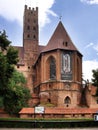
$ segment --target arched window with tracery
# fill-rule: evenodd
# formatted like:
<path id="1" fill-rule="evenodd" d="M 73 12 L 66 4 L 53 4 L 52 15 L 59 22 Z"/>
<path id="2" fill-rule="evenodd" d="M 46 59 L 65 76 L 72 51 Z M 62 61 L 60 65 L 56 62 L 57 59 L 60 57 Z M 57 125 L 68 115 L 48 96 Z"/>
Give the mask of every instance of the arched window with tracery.
<path id="1" fill-rule="evenodd" d="M 70 97 L 67 96 L 64 101 L 64 102 L 67 106 L 67 108 L 70 103 L 71 105 L 71 101 Z"/>
<path id="2" fill-rule="evenodd" d="M 50 71 L 50 79 L 56 79 L 56 63 L 55 58 L 51 56 L 50 59 L 50 67 L 49 65 Z"/>
<path id="3" fill-rule="evenodd" d="M 81 66 L 80 68 L 80 62 L 78 58 L 77 61 L 77 81 L 80 81 L 81 80 L 81 76 L 80 78 L 81 74 L 80 76 L 80 70 Z"/>

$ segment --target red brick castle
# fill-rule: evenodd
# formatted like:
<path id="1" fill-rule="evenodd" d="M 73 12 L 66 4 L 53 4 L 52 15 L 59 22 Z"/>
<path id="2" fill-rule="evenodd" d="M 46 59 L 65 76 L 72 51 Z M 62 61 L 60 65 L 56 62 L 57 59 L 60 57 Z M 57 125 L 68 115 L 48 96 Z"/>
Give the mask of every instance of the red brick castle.
<path id="1" fill-rule="evenodd" d="M 39 36 L 38 15 L 38 8 L 28 8 L 26 4 L 25 7 L 24 12 L 23 33 L 23 47 L 16 47 L 19 51 L 19 61 L 17 65 L 17 70 L 18 70 L 24 74 L 27 80 L 27 84 L 26 85 L 30 90 L 32 97 L 32 98 L 29 104 L 31 108 L 24 109 L 19 113 L 22 115 L 30 115 L 29 111 L 32 110 L 31 115 L 34 115 L 33 111 L 34 107 L 39 105 L 45 107 L 49 114 L 55 113 L 56 117 L 58 116 L 57 112 L 61 115 L 63 115 L 58 112 L 62 112 L 65 116 L 69 114 L 67 113 L 68 109 L 70 112 L 69 116 L 73 115 L 70 110 L 75 111 L 74 115 L 75 114 L 79 113 L 81 115 L 80 116 L 84 113 L 83 110 L 87 112 L 86 113 L 90 111 L 91 112 L 87 114 L 89 115 L 94 114 L 94 113 L 98 107 L 98 99 L 93 95 L 95 94 L 91 91 L 93 87 L 89 85 L 84 89 L 82 85 L 82 55 L 73 43 L 71 39 L 63 25 L 61 21 L 60 20 L 56 28 L 47 45 L 43 46 L 39 45 Z M 50 104 L 51 108 L 48 108 Z M 82 109 L 80 113 L 78 112 Z M 80 108 L 83 107 L 84 109 Z"/>

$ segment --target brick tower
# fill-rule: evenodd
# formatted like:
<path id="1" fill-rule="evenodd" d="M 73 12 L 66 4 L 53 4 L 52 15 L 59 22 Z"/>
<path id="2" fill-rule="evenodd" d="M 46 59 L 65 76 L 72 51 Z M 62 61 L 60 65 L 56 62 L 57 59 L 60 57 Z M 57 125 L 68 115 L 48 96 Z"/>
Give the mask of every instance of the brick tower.
<path id="1" fill-rule="evenodd" d="M 38 46 L 39 38 L 38 23 L 38 8 L 36 7 L 37 8 L 32 8 L 31 10 L 30 6 L 28 9 L 27 5 L 25 5 L 24 14 L 23 29 L 23 43 L 24 57 L 24 61 L 26 68 L 26 73 L 27 83 L 27 87 L 29 87 L 32 93 L 33 83 L 33 70 L 32 70 L 33 68 L 32 67 L 34 63 L 38 56 Z"/>

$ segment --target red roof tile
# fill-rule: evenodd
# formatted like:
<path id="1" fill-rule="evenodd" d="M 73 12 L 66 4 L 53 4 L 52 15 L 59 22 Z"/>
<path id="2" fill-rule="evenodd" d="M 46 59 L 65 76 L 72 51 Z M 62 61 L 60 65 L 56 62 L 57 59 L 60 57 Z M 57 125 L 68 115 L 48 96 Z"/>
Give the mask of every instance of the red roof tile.
<path id="1" fill-rule="evenodd" d="M 22 110 L 18 113 L 21 114 L 30 114 L 34 113 L 34 108 L 22 108 Z"/>
<path id="2" fill-rule="evenodd" d="M 60 21 L 54 33 L 49 41 L 47 45 L 42 51 L 43 52 L 45 52 L 57 49 L 72 50 L 77 50 L 78 51 L 74 44 L 73 45 L 72 41 L 69 36 L 63 25 L 61 21 Z"/>
<path id="3" fill-rule="evenodd" d="M 45 108 L 45 114 L 93 114 L 98 112 L 98 108 L 91 108 L 93 109 L 89 108 L 61 108 L 57 107 L 59 108 Z M 34 114 L 34 108 L 24 108 L 18 113 L 21 114 Z"/>
<path id="4" fill-rule="evenodd" d="M 43 52 L 42 51 L 45 47 L 46 46 L 39 45 L 39 52 Z"/>

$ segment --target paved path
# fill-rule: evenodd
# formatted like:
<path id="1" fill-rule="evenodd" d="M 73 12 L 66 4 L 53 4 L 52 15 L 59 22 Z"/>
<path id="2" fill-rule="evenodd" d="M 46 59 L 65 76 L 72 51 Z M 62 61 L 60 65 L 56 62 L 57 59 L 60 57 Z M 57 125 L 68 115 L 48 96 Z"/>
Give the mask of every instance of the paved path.
<path id="1" fill-rule="evenodd" d="M 67 128 L 63 129 L 51 129 L 53 128 L 49 129 L 37 129 L 37 127 L 36 130 L 98 130 L 98 128 L 80 128 L 82 129 L 78 128 L 68 129 Z M 31 129 L 33 128 L 30 129 L 26 129 L 18 128 L 19 129 L 15 128 L 0 128 L 0 130 L 35 130 L 35 129 Z"/>

